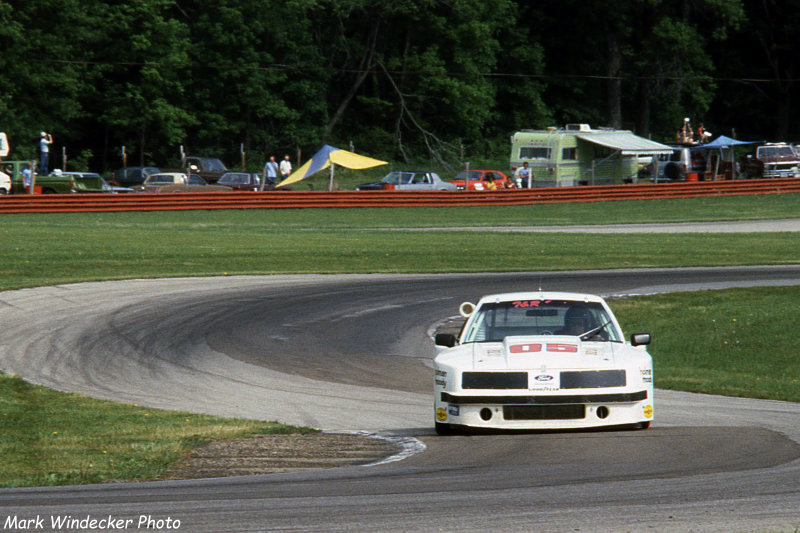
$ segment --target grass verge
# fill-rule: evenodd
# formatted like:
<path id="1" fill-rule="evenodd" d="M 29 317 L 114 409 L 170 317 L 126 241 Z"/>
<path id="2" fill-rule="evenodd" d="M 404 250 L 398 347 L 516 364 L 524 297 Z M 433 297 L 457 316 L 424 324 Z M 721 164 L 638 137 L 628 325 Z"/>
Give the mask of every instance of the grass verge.
<path id="1" fill-rule="evenodd" d="M 798 195 L 513 207 L 291 210 L 32 215 L 3 215 L 0 219 L 0 289 L 95 280 L 149 277 L 285 273 L 506 271 L 798 263 L 799 237 L 796 233 L 647 235 L 596 235 L 457 232 L 458 227 L 476 226 L 626 223 L 784 218 L 798 216 Z M 272 424 L 160 411 L 90 399 L 34 386 L 13 377 L 0 375 L 0 450 L 5 460 L 0 469 L 0 486 L 45 485 L 100 482 L 111 479 L 149 479 L 157 476 L 183 453 L 204 441 L 268 433 L 305 431 Z M 798 369 L 787 332 L 794 331 L 800 305 L 798 289 L 746 289 L 644 297 L 612 303 L 625 331 L 647 330 L 654 334 L 653 352 L 657 387 L 721 394 L 798 401 Z M 454 227 L 453 232 L 377 232 L 373 228 L 432 227 Z"/>
<path id="2" fill-rule="evenodd" d="M 195 414 L 163 411 L 93 399 L 74 394 L 62 393 L 28 383 L 16 377 L 0 374 L 0 454 L 4 458 L 0 465 L 0 487 L 60 485 L 96 483 L 113 480 L 153 479 L 163 474 L 169 466 L 190 450 L 208 441 L 244 437 L 260 434 L 291 433 L 306 433 L 312 430 L 273 423 L 235 419 L 227 419 Z"/>
<path id="3" fill-rule="evenodd" d="M 800 318 L 800 287 L 783 287 L 733 289 L 647 296 L 615 301 L 610 304 L 626 332 L 646 331 L 653 334 L 653 343 L 649 350 L 654 360 L 654 384 L 659 388 L 733 396 L 800 402 L 800 363 L 797 358 L 797 344 L 793 333 Z"/>
<path id="4" fill-rule="evenodd" d="M 800 233 L 722 234 L 555 234 L 522 232 L 390 231 L 357 228 L 327 229 L 325 215 L 315 210 L 305 212 L 306 222 L 315 229 L 282 229 L 275 213 L 259 211 L 95 215 L 87 214 L 5 218 L 0 232 L 0 289 L 96 280 L 132 278 L 293 273 L 513 271 L 707 266 L 797 263 L 800 259 Z M 376 222 L 370 217 L 360 222 L 368 225 Z"/>

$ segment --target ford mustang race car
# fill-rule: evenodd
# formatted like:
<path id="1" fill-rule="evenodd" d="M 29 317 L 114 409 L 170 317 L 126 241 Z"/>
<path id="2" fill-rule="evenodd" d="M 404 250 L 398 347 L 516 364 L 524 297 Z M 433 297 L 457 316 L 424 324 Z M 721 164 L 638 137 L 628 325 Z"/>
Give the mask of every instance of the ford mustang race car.
<path id="1" fill-rule="evenodd" d="M 435 336 L 437 355 L 434 360 L 435 426 L 439 434 L 477 428 L 519 430 L 575 429 L 611 426 L 648 427 L 653 417 L 653 389 L 652 360 L 644 346 L 651 341 L 648 333 L 633 334 L 629 343 L 625 341 L 619 325 L 605 300 L 595 295 L 553 292 L 526 292 L 484 296 L 477 304 L 462 303 L 459 312 L 467 319 L 459 335 L 440 333 Z"/>

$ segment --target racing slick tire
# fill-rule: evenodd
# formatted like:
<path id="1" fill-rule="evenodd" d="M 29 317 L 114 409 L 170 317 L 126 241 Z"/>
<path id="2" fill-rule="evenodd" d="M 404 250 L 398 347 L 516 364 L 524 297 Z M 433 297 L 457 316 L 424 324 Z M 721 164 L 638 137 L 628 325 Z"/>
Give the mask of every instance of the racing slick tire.
<path id="1" fill-rule="evenodd" d="M 442 436 L 446 436 L 456 434 L 450 424 L 445 423 L 435 422 L 435 430 L 438 435 Z"/>

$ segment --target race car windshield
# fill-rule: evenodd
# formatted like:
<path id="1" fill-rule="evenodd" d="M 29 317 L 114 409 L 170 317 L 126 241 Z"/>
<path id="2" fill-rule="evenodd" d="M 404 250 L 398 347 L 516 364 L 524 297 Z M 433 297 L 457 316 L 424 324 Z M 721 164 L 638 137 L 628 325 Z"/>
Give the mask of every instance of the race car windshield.
<path id="1" fill-rule="evenodd" d="M 521 300 L 482 304 L 476 311 L 467 331 L 463 342 L 502 342 L 506 336 L 539 335 L 565 335 L 581 337 L 586 342 L 622 342 L 620 333 L 615 326 L 610 316 L 602 305 L 596 302 L 553 300 Z"/>

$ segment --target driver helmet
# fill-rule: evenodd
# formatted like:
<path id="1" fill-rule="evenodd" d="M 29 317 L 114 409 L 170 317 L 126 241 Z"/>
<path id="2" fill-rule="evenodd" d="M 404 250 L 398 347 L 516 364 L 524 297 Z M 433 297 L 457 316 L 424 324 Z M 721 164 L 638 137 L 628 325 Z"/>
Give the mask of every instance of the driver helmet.
<path id="1" fill-rule="evenodd" d="M 586 331 L 590 329 L 592 321 L 592 317 L 590 312 L 587 308 L 580 306 L 573 306 L 568 309 L 565 314 L 565 326 L 567 327 L 571 326 L 575 327 L 579 327 Z"/>

